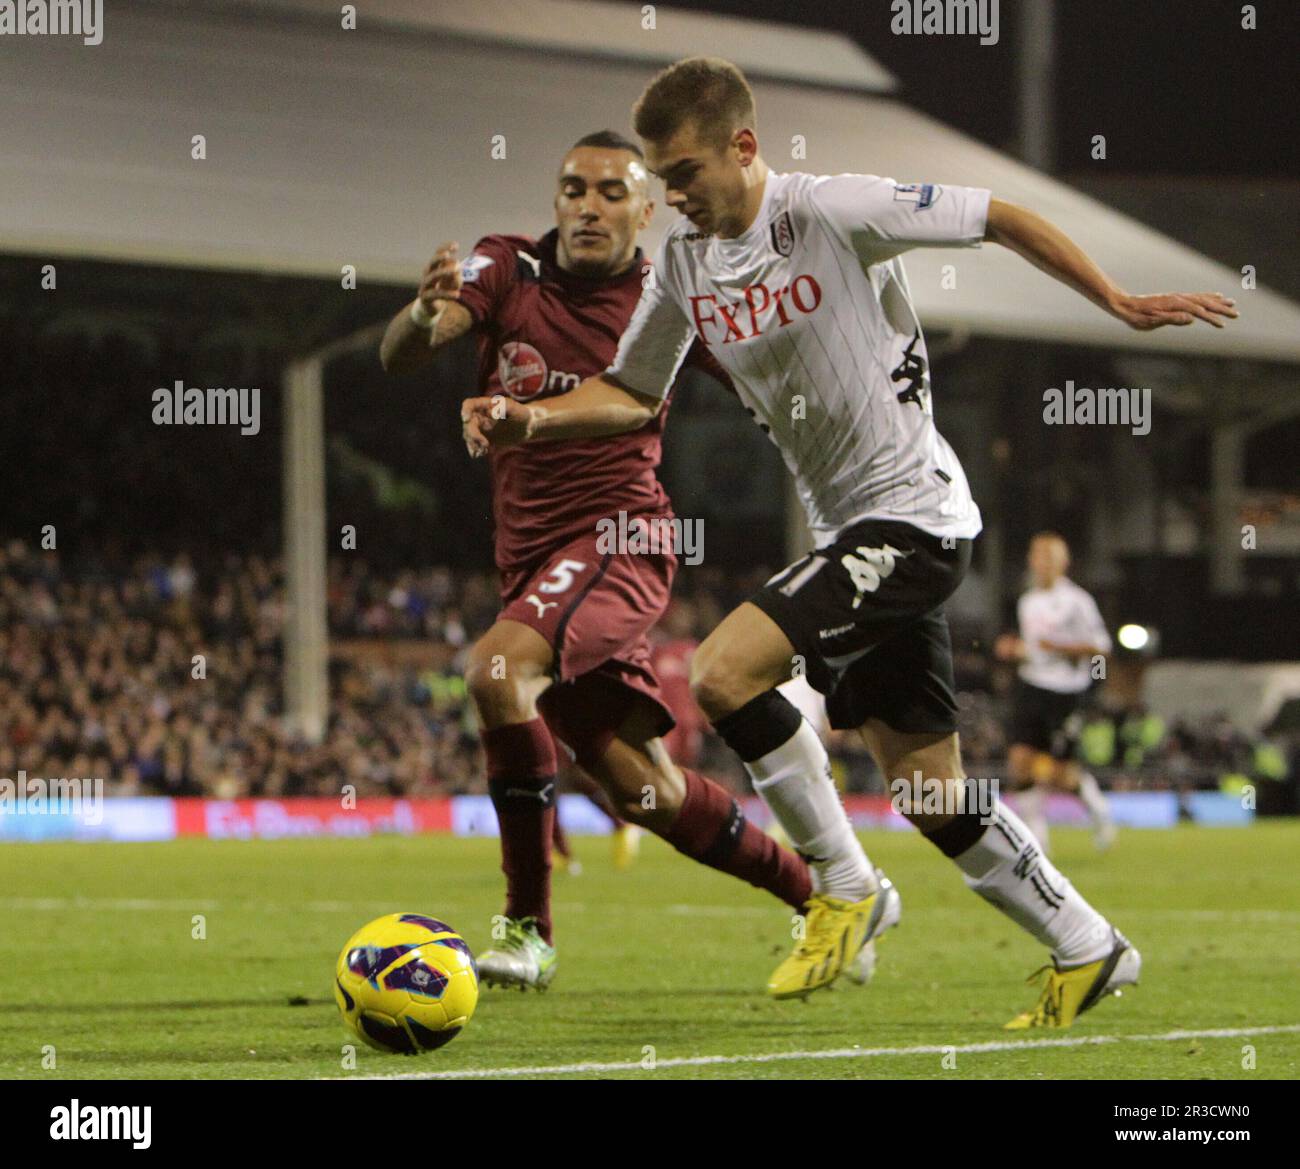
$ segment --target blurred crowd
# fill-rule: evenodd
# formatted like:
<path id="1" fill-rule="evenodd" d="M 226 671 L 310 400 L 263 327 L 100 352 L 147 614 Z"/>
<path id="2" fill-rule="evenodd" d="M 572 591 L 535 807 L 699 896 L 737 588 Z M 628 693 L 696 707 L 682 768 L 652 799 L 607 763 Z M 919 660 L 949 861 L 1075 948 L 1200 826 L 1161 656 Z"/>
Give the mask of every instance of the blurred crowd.
<path id="1" fill-rule="evenodd" d="M 78 560 L 74 571 L 61 555 L 14 540 L 0 548 L 0 777 L 102 777 L 110 794 L 253 796 L 338 795 L 342 784 L 354 784 L 359 795 L 436 795 L 484 790 L 476 724 L 461 672 L 468 647 L 494 620 L 498 607 L 494 576 L 439 567 L 384 575 L 354 559 L 331 562 L 327 590 L 331 650 L 329 721 L 323 742 L 307 744 L 286 728 L 282 704 L 283 567 L 277 560 L 235 555 L 201 566 L 186 556 L 148 556 L 120 565 Z M 1084 723 L 1080 751 L 1108 786 L 1222 787 L 1231 779 L 1268 778 L 1286 765 L 1268 744 L 1221 719 L 1168 726 L 1145 709 L 1109 710 L 1097 705 Z M 957 660 L 963 751 L 969 774 L 996 774 L 1004 757 L 1007 679 L 978 652 L 959 651 Z M 731 575 L 703 566 L 684 571 L 662 633 L 681 655 L 766 578 L 766 571 Z M 855 735 L 831 734 L 832 766 L 847 791 L 881 790 L 881 780 Z M 733 755 L 705 729 L 697 712 L 683 712 L 700 730 L 697 765 L 740 788 L 745 779 Z M 415 654 L 385 653 L 386 646 L 417 644 Z M 955 645 L 977 643 L 954 629 Z"/>
<path id="2" fill-rule="evenodd" d="M 381 585 L 360 572 L 335 571 L 329 585 L 331 627 L 339 637 L 376 631 L 418 633 L 430 639 L 429 660 L 418 668 L 360 663 L 338 655 L 331 661 L 329 729 L 321 744 L 304 743 L 284 727 L 282 703 L 283 572 L 278 562 L 235 556 L 202 573 L 183 555 L 173 559 L 143 558 L 122 569 L 91 563 L 69 572 L 59 555 L 12 541 L 0 551 L 0 775 L 103 777 L 111 794 L 247 796 L 337 795 L 343 783 L 355 784 L 359 794 L 429 794 L 468 790 L 476 779 L 477 742 L 456 660 L 478 622 L 489 623 L 496 606 L 485 578 L 459 578 L 448 592 L 445 573 Z"/>

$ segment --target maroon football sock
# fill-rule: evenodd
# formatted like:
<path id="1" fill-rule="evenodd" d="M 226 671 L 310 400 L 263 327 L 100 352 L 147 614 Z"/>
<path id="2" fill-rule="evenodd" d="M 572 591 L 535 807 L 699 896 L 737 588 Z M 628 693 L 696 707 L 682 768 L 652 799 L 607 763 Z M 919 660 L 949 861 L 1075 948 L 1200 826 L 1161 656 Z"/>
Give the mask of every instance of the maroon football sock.
<path id="1" fill-rule="evenodd" d="M 612 827 L 616 830 L 625 826 L 626 822 L 619 817 L 615 812 L 608 796 L 602 788 L 584 772 L 575 771 L 571 776 L 574 787 L 587 797 L 611 822 Z"/>
<path id="2" fill-rule="evenodd" d="M 553 741 L 541 717 L 527 722 L 483 731 L 482 740 L 486 754 L 489 791 L 498 816 L 502 853 L 502 867 L 507 886 L 505 914 L 512 918 L 534 917 L 542 937 L 550 943 L 552 936 L 550 904 L 551 848 L 555 823 L 555 787 L 556 761 Z"/>
<path id="3" fill-rule="evenodd" d="M 757 886 L 797 909 L 801 909 L 812 894 L 811 877 L 806 863 L 793 853 L 783 848 L 745 818 L 736 800 L 717 784 L 689 770 L 681 769 L 688 788 L 683 804 L 665 838 L 676 849 L 692 859 Z"/>
<path id="4" fill-rule="evenodd" d="M 571 859 L 572 854 L 565 831 L 557 814 L 553 818 L 552 842 L 553 850 L 566 860 Z"/>

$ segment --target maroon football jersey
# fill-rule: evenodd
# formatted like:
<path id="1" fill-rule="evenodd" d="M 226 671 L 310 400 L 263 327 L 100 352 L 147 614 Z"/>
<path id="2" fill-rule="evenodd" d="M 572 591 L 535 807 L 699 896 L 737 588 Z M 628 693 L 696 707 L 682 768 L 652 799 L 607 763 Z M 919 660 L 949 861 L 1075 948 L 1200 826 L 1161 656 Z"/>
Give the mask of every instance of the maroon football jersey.
<path id="1" fill-rule="evenodd" d="M 556 262 L 557 231 L 552 230 L 538 240 L 518 235 L 489 235 L 480 239 L 462 265 L 464 283 L 460 299 L 480 327 L 480 394 L 505 394 L 523 403 L 564 394 L 609 365 L 640 296 L 644 274 L 651 266 L 639 249 L 630 270 L 616 277 L 592 280 L 564 271 Z M 657 416 L 635 431 L 598 438 L 538 442 L 490 450 L 497 567 L 504 571 L 527 566 L 581 533 L 593 531 L 602 518 L 671 515 L 671 502 L 656 476 L 668 401 Z M 698 344 L 688 359 L 705 365 Z"/>

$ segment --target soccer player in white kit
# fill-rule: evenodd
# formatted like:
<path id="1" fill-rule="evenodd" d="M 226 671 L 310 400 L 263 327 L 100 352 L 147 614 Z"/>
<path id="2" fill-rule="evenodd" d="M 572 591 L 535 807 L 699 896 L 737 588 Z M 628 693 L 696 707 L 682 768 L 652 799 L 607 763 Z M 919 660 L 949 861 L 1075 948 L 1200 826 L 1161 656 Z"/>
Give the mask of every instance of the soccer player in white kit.
<path id="1" fill-rule="evenodd" d="M 916 246 L 975 246 L 987 239 L 1007 246 L 1137 329 L 1235 316 L 1231 302 L 1216 294 L 1129 295 L 1120 290 L 1061 232 L 1034 213 L 991 198 L 989 191 L 858 175 L 776 174 L 759 155 L 753 95 L 737 67 L 716 58 L 689 58 L 655 76 L 632 113 L 651 170 L 664 181 L 666 202 L 685 216 L 665 234 L 649 281 L 609 370 L 542 406 L 488 397 L 463 403 L 465 441 L 473 454 L 495 445 L 632 431 L 656 415 L 675 372 L 697 334 L 731 375 L 741 403 L 777 445 L 795 479 L 817 546 L 725 618 L 693 657 L 692 692 L 720 735 L 742 757 L 756 789 L 817 876 L 802 938 L 768 981 L 774 997 L 797 997 L 831 983 L 896 914 L 896 898 L 866 858 L 829 778 L 827 755 L 817 735 L 775 687 L 801 669 L 826 696 L 832 727 L 858 729 L 886 777 L 933 777 L 946 787 L 945 811 L 901 810 L 957 866 L 969 886 L 1051 950 L 1052 962 L 1038 1002 L 1007 1027 L 1069 1027 L 1078 1013 L 1137 978 L 1141 957 L 1045 857 L 1021 819 L 998 800 L 987 818 L 968 808 L 957 738 L 950 647 L 941 605 L 959 584 L 981 523 L 960 464 L 934 425 L 924 340 L 899 255 Z"/>
<path id="2" fill-rule="evenodd" d="M 1066 575 L 1070 563 L 1069 546 L 1059 534 L 1042 531 L 1032 538 L 1026 560 L 1032 585 L 1019 599 L 1017 609 L 1019 634 L 1000 637 L 994 648 L 1000 659 L 1019 662 L 1011 725 L 1008 764 L 1011 778 L 1021 792 L 1017 803 L 1027 824 L 1047 853 L 1049 831 L 1041 802 L 1052 788 L 1078 796 L 1089 813 L 1098 849 L 1105 850 L 1114 842 L 1115 830 L 1108 804 L 1094 776 L 1081 768 L 1076 758 L 1083 701 L 1094 680 L 1093 664 L 1110 652 L 1113 644 L 1093 597 Z"/>

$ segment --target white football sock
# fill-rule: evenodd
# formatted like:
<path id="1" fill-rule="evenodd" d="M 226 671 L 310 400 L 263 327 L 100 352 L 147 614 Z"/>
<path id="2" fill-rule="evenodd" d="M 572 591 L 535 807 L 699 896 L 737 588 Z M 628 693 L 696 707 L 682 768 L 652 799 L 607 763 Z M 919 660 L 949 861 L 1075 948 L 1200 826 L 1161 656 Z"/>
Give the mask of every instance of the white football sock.
<path id="1" fill-rule="evenodd" d="M 1093 820 L 1094 826 L 1099 828 L 1109 823 L 1111 818 L 1109 805 L 1094 776 L 1088 772 L 1082 772 L 1079 779 L 1078 796 L 1084 804 Z"/>
<path id="2" fill-rule="evenodd" d="M 1047 793 L 1041 785 L 1035 784 L 1030 787 L 1016 793 L 1016 804 L 1022 818 L 1040 845 L 1044 856 L 1050 854 L 1050 834 L 1045 812 L 1045 806 Z"/>
<path id="3" fill-rule="evenodd" d="M 876 875 L 852 828 L 830 776 L 829 759 L 817 732 L 803 719 L 793 737 L 768 754 L 745 765 L 757 792 L 788 836 L 795 850 L 808 860 L 817 891 L 844 900 L 861 901 L 877 889 Z"/>
<path id="4" fill-rule="evenodd" d="M 1059 966 L 1078 966 L 1101 959 L 1113 949 L 1112 926 L 1080 896 L 1069 881 L 1042 855 L 1037 841 L 1021 819 L 999 799 L 994 808 L 992 821 L 977 842 L 953 860 L 964 873 L 967 885 L 1052 950 L 1052 956 Z"/>

